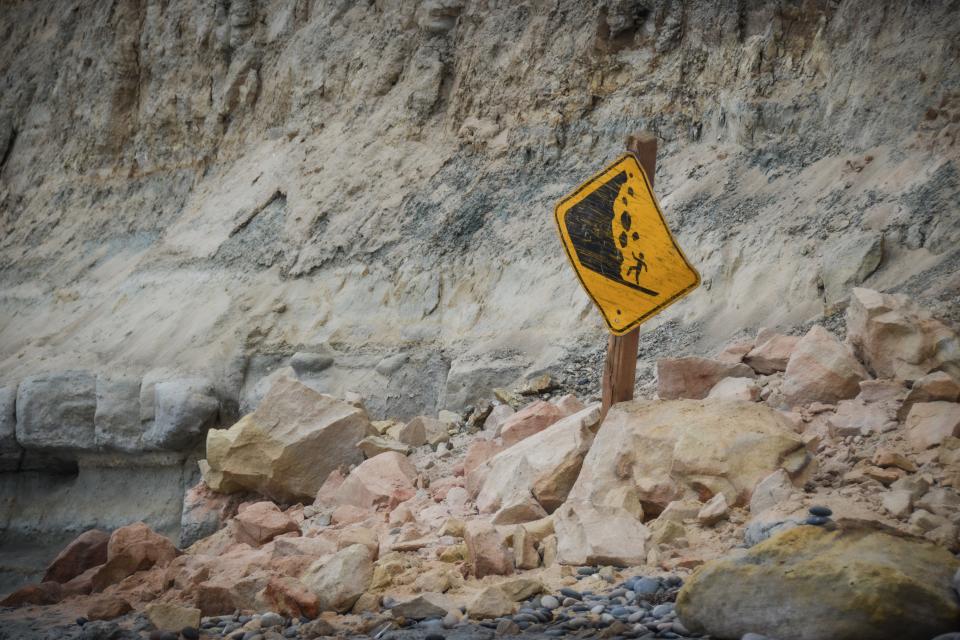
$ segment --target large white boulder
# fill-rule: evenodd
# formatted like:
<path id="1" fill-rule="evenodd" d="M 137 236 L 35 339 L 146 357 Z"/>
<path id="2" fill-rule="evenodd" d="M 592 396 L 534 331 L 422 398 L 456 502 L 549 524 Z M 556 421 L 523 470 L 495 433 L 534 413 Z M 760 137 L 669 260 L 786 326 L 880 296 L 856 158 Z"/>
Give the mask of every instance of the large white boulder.
<path id="1" fill-rule="evenodd" d="M 552 512 L 564 502 L 577 477 L 585 455 L 589 449 L 600 421 L 600 405 L 593 405 L 564 419 L 504 450 L 483 464 L 475 473 L 480 473 L 485 479 L 476 498 L 480 513 L 495 513 L 494 523 L 507 524 L 521 521 L 508 516 L 512 513 L 533 515 L 533 511 L 517 508 L 534 501 L 547 513 Z M 533 520 L 545 514 L 528 518 Z"/>
<path id="2" fill-rule="evenodd" d="M 207 456 L 203 478 L 212 489 L 222 492 L 252 490 L 280 501 L 312 500 L 330 472 L 341 465 L 360 464 L 364 459 L 357 446 L 359 441 L 375 432 L 363 410 L 330 396 L 318 393 L 301 383 L 288 377 L 281 377 L 275 383 L 258 408 L 226 430 L 210 430 L 207 435 Z"/>

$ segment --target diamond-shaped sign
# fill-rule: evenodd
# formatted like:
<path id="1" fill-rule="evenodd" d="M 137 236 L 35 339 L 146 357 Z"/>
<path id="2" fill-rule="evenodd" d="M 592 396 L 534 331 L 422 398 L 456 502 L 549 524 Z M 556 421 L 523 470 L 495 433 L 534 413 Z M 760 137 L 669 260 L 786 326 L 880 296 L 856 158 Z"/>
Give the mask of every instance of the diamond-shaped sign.
<path id="1" fill-rule="evenodd" d="M 691 266 L 668 228 L 651 189 L 649 179 L 635 156 L 628 153 L 585 183 L 557 204 L 555 217 L 563 245 L 577 275 L 588 294 L 597 306 L 611 332 L 617 335 L 625 334 L 697 287 L 701 281 L 698 272 Z"/>

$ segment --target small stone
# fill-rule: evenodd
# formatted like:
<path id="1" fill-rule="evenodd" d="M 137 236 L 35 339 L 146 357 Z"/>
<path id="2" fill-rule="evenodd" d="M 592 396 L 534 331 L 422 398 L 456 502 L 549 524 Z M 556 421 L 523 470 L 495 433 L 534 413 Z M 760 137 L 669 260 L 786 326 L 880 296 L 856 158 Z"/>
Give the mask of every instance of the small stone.
<path id="1" fill-rule="evenodd" d="M 566 587 L 560 589 L 560 594 L 568 598 L 571 598 L 575 600 L 582 600 L 583 598 L 581 593 L 573 589 Z"/>
<path id="2" fill-rule="evenodd" d="M 282 626 L 286 623 L 284 617 L 274 612 L 269 612 L 264 614 L 260 618 L 261 628 L 268 628 L 278 626 Z"/>
<path id="3" fill-rule="evenodd" d="M 804 523 L 808 525 L 818 526 L 822 526 L 828 523 L 831 520 L 827 517 L 823 516 L 818 516 L 814 515 L 807 518 Z"/>
<path id="4" fill-rule="evenodd" d="M 149 635 L 149 640 L 179 640 L 178 634 L 168 631 L 154 630 Z"/>
<path id="5" fill-rule="evenodd" d="M 633 583 L 632 590 L 639 595 L 647 595 L 657 593 L 660 589 L 660 582 L 654 578 L 642 577 L 641 578 L 635 579 Z"/>
<path id="6" fill-rule="evenodd" d="M 595 615 L 598 615 L 603 613 L 605 609 L 605 607 L 601 604 L 602 605 L 597 605 L 590 609 L 590 612 Z"/>
<path id="7" fill-rule="evenodd" d="M 831 516 L 833 513 L 831 509 L 825 506 L 820 505 L 816 505 L 809 508 L 809 513 L 814 516 L 827 517 Z"/>
<path id="8" fill-rule="evenodd" d="M 76 624 L 82 627 L 83 626 L 88 622 L 88 619 L 84 617 L 79 617 L 75 620 Z"/>
<path id="9" fill-rule="evenodd" d="M 199 640 L 200 636 L 199 630 L 193 627 L 184 627 L 180 633 L 182 637 L 186 640 Z"/>
<path id="10" fill-rule="evenodd" d="M 560 603 L 558 599 L 551 595 L 546 595 L 541 598 L 541 605 L 546 609 L 551 611 L 560 607 Z"/>
<path id="11" fill-rule="evenodd" d="M 658 618 L 662 618 L 674 611 L 675 605 L 672 603 L 664 603 L 656 606 L 652 609 L 651 613 L 654 617 Z"/>

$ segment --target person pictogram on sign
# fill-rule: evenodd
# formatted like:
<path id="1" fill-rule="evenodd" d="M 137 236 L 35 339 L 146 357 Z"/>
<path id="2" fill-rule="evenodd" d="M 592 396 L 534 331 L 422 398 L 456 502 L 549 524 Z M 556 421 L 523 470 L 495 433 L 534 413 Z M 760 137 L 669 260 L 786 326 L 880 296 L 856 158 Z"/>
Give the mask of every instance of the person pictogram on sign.
<path id="1" fill-rule="evenodd" d="M 648 271 L 646 263 L 644 259 L 644 255 L 641 251 L 638 256 L 637 253 L 632 253 L 632 257 L 636 262 L 636 264 L 631 266 L 627 269 L 627 276 L 635 272 L 635 283 L 639 286 L 641 270 Z"/>

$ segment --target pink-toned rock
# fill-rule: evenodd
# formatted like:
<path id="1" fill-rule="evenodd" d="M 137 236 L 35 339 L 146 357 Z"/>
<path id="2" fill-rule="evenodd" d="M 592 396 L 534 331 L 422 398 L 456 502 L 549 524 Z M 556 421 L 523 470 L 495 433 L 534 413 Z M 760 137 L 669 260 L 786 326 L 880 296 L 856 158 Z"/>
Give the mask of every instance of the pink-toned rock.
<path id="1" fill-rule="evenodd" d="M 499 435 L 507 448 L 530 436 L 543 430 L 567 415 L 563 409 L 549 402 L 538 400 L 525 407 L 505 420 L 501 427 Z"/>
<path id="2" fill-rule="evenodd" d="M 61 596 L 61 584 L 49 581 L 43 582 L 38 585 L 29 585 L 21 588 L 13 592 L 0 601 L 0 606 L 16 608 L 28 605 L 38 605 L 42 606 L 59 603 Z"/>
<path id="3" fill-rule="evenodd" d="M 725 378 L 720 381 L 712 388 L 707 396 L 708 399 L 738 400 L 752 402 L 759 400 L 760 396 L 760 389 L 752 379 L 748 378 Z"/>
<path id="4" fill-rule="evenodd" d="M 859 382 L 869 377 L 868 373 L 847 347 L 823 327 L 815 324 L 797 344 L 787 365 L 782 390 L 786 401 L 794 406 L 808 404 L 815 401 L 833 403 L 841 400 L 855 397 L 860 391 Z"/>
<path id="5" fill-rule="evenodd" d="M 481 465 L 502 451 L 506 448 L 502 442 L 498 440 L 475 439 L 469 446 L 466 453 L 464 461 L 464 472 L 468 475 Z"/>
<path id="6" fill-rule="evenodd" d="M 960 384 L 946 372 L 938 371 L 926 375 L 915 381 L 904 399 L 899 412 L 900 420 L 905 419 L 913 405 L 917 403 L 938 401 L 957 402 L 960 398 Z"/>
<path id="7" fill-rule="evenodd" d="M 57 556 L 48 567 L 43 578 L 44 582 L 51 581 L 61 583 L 65 583 L 94 567 L 107 562 L 107 548 L 110 537 L 109 533 L 96 529 L 92 529 L 83 533 L 67 545 Z"/>
<path id="8" fill-rule="evenodd" d="M 132 610 L 130 603 L 125 599 L 115 596 L 101 596 L 94 599 L 87 609 L 86 616 L 89 620 L 111 620 L 121 616 Z"/>
<path id="9" fill-rule="evenodd" d="M 832 437 L 842 437 L 862 435 L 867 435 L 886 430 L 888 425 L 896 427 L 890 423 L 895 419 L 895 414 L 883 403 L 865 403 L 856 398 L 851 400 L 843 400 L 838 403 L 836 413 L 827 419 Z"/>
<path id="10" fill-rule="evenodd" d="M 743 362 L 744 357 L 754 348 L 754 341 L 750 340 L 732 343 L 725 346 L 713 359 L 727 364 L 737 364 Z"/>
<path id="11" fill-rule="evenodd" d="M 857 353 L 878 377 L 917 380 L 933 370 L 942 370 L 956 378 L 960 378 L 960 340 L 955 332 L 924 310 L 917 307 L 906 296 L 884 294 L 864 288 L 853 288 L 847 313 L 847 337 Z"/>
<path id="12" fill-rule="evenodd" d="M 901 402 L 907 394 L 907 390 L 902 381 L 894 380 L 864 380 L 859 383 L 860 391 L 856 399 L 866 403 L 882 402 L 895 403 Z"/>
<path id="13" fill-rule="evenodd" d="M 164 567 L 177 557 L 179 552 L 170 540 L 163 536 L 154 532 L 142 521 L 115 530 L 111 535 L 107 548 L 107 562 L 97 568 L 91 578 L 93 592 L 99 592 L 133 574 L 150 569 L 155 566 Z"/>
<path id="14" fill-rule="evenodd" d="M 732 364 L 700 357 L 682 357 L 657 360 L 657 394 L 662 400 L 683 398 L 703 399 L 720 380 L 730 377 L 755 378 L 755 373 L 750 367 L 742 363 Z"/>
<path id="15" fill-rule="evenodd" d="M 312 619 L 318 617 L 320 610 L 320 602 L 318 597 L 305 585 L 298 579 L 287 576 L 274 576 L 268 581 L 264 591 L 264 600 L 270 604 L 271 610 L 285 616 L 297 618 L 304 617 Z"/>
<path id="16" fill-rule="evenodd" d="M 416 492 L 415 482 L 417 478 L 417 471 L 407 457 L 395 452 L 386 452 L 369 459 L 358 465 L 329 497 L 329 502 L 318 506 L 350 505 L 364 509 L 371 509 L 383 506 L 391 509 L 412 497 Z"/>
<path id="17" fill-rule="evenodd" d="M 464 536 L 470 563 L 475 577 L 480 578 L 489 575 L 508 575 L 513 573 L 513 554 L 496 528 L 488 522 L 481 520 L 471 520 L 466 524 Z"/>
<path id="18" fill-rule="evenodd" d="M 772 334 L 763 342 L 757 341 L 757 346 L 745 356 L 744 361 L 759 374 L 770 374 L 785 370 L 790 357 L 800 339 L 798 336 L 790 336 L 779 334 Z"/>
<path id="19" fill-rule="evenodd" d="M 907 441 L 914 449 L 921 450 L 942 444 L 947 438 L 960 436 L 960 404 L 950 402 L 936 401 L 938 402 L 920 403 L 914 404 L 910 410 L 905 423 Z"/>
<path id="20" fill-rule="evenodd" d="M 565 415 L 571 415 L 579 412 L 586 408 L 584 404 L 573 394 L 566 394 L 550 401 Z"/>
<path id="21" fill-rule="evenodd" d="M 238 505 L 242 502 L 244 494 L 232 494 L 226 495 L 215 492 L 202 480 L 195 485 L 189 488 L 184 496 L 181 520 L 181 527 L 179 545 L 185 548 L 197 541 L 210 535 L 220 529 L 229 518 L 235 515 Z"/>
<path id="22" fill-rule="evenodd" d="M 345 480 L 349 472 L 347 469 L 339 468 L 332 471 L 327 477 L 319 489 L 315 499 L 314 504 L 319 506 L 324 505 L 330 505 L 335 503 L 336 492 Z"/>
<path id="23" fill-rule="evenodd" d="M 333 524 L 342 525 L 346 525 L 363 522 L 372 516 L 371 510 L 350 504 L 344 504 L 336 507 L 331 515 L 331 520 Z"/>
<path id="24" fill-rule="evenodd" d="M 483 427 L 485 431 L 492 433 L 498 433 L 504 421 L 515 413 L 515 410 L 506 403 L 494 406 L 489 415 L 484 422 Z"/>
<path id="25" fill-rule="evenodd" d="M 100 564 L 87 570 L 81 574 L 62 584 L 62 593 L 64 598 L 80 595 L 89 595 L 93 590 L 92 579 L 100 567 Z"/>
<path id="26" fill-rule="evenodd" d="M 284 533 L 295 532 L 299 533 L 299 528 L 295 521 L 282 511 L 272 502 L 265 501 L 252 504 L 241 509 L 235 518 L 237 536 L 239 540 L 255 546 L 261 545 Z"/>
<path id="27" fill-rule="evenodd" d="M 299 536 L 295 537 L 287 536 L 281 536 L 273 540 L 274 557 L 307 556 L 311 556 L 315 558 L 337 552 L 337 544 L 335 540 L 323 536 L 313 537 Z"/>

